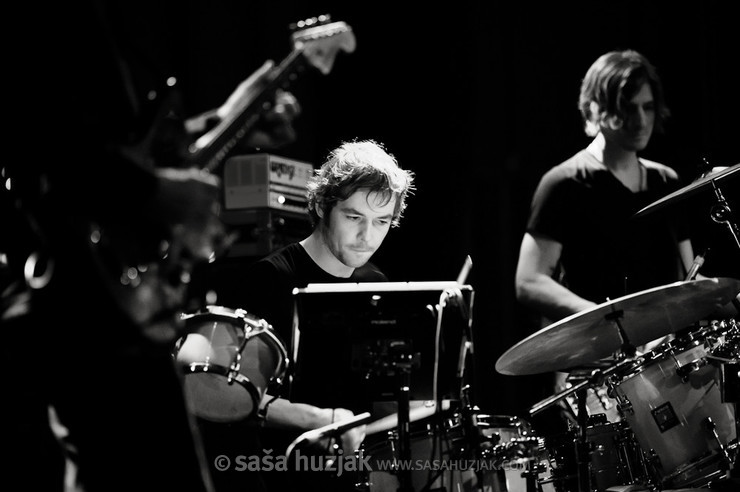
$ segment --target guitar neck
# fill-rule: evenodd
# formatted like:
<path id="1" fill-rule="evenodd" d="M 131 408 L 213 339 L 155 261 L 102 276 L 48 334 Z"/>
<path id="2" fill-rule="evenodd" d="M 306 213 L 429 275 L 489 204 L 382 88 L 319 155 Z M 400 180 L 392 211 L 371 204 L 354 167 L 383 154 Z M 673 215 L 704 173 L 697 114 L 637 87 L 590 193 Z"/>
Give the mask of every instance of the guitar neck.
<path id="1" fill-rule="evenodd" d="M 263 112 L 271 108 L 275 94 L 280 89 L 287 89 L 290 84 L 297 74 L 305 70 L 309 65 L 302 48 L 296 48 L 277 66 L 255 83 L 253 87 L 232 112 L 221 120 L 217 125 L 199 138 L 189 147 L 187 159 L 192 165 L 206 172 L 213 174 L 236 144 L 245 137 L 257 122 Z"/>

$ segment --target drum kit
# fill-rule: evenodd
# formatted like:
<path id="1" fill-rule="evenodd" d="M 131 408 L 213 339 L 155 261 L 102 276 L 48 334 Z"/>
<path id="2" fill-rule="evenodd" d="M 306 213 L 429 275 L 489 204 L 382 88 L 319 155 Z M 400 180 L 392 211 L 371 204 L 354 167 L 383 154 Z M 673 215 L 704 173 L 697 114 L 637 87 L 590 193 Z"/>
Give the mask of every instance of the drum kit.
<path id="1" fill-rule="evenodd" d="M 544 481 L 553 484 L 557 491 L 589 491 L 629 485 L 651 490 L 702 487 L 726 478 L 735 463 L 738 449 L 735 407 L 740 395 L 727 388 L 735 383 L 740 366 L 740 324 L 733 318 L 703 322 L 704 318 L 734 300 L 740 293 L 740 279 L 715 278 L 675 283 L 610 301 L 552 324 L 513 346 L 498 359 L 495 367 L 501 374 L 522 375 L 587 368 L 581 381 L 531 407 L 529 413 L 533 416 L 571 395 L 576 395 L 578 421 L 571 432 L 545 440 L 545 451 L 551 454 L 551 474 Z M 588 407 L 587 391 L 605 386 L 608 399 L 615 402 L 618 418 L 608 419 L 608 414 Z M 645 353 L 636 352 L 635 346 L 672 334 L 672 339 Z"/>
<path id="2" fill-rule="evenodd" d="M 525 417 L 485 414 L 470 403 L 468 385 L 460 389 L 460 401 L 452 405 L 432 401 L 406 409 L 408 413 L 374 419 L 367 414 L 306 433 L 294 441 L 288 452 L 303 444 L 338 435 L 358 425 L 366 425 L 368 438 L 360 451 L 374 464 L 398 461 L 400 455 L 418 460 L 457 461 L 458 465 L 444 477 L 443 472 L 424 466 L 423 471 L 405 472 L 393 467 L 359 473 L 357 491 L 410 490 L 446 490 L 508 492 L 591 492 L 707 488 L 730 479 L 739 455 L 737 405 L 740 395 L 740 280 L 724 277 L 695 279 L 691 278 L 611 300 L 553 323 L 512 346 L 494 364 L 499 374 L 515 376 L 560 372 L 571 373 L 570 386 L 529 408 L 530 417 L 554 405 L 568 402 L 577 415 L 568 432 L 554 436 L 540 437 Z M 212 306 L 183 316 L 188 333 L 179 340 L 172 355 L 185 372 L 185 392 L 196 416 L 216 422 L 227 422 L 256 417 L 261 399 L 273 387 L 281 386 L 291 364 L 286 348 L 267 322 L 241 310 Z M 704 178 L 640 211 L 638 215 L 652 212 L 702 190 L 713 189 L 718 202 L 711 212 L 712 219 L 726 226 L 740 248 L 738 229 L 717 182 L 740 171 L 740 164 Z M 663 342 L 644 353 L 638 349 L 655 340 Z M 735 314 L 714 319 L 717 313 L 727 313 L 728 305 Z"/>

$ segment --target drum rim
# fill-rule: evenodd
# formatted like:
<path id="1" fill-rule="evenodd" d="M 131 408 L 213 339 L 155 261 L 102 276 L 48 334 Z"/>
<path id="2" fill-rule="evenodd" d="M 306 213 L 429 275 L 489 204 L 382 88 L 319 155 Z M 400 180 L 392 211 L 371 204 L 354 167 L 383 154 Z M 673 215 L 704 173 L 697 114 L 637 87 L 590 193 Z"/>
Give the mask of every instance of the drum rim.
<path id="1" fill-rule="evenodd" d="M 197 317 L 203 317 L 208 320 L 211 317 L 224 317 L 234 319 L 245 319 L 246 316 L 255 317 L 243 309 L 233 309 L 225 306 L 215 305 L 208 305 L 201 309 L 192 312 L 182 313 L 181 318 L 183 321 L 187 321 Z"/>
<path id="2" fill-rule="evenodd" d="M 228 377 L 229 373 L 229 369 L 219 364 L 214 364 L 207 362 L 193 362 L 183 366 L 185 377 L 194 374 L 215 374 L 219 376 Z M 252 411 L 247 414 L 244 419 L 253 417 L 258 411 L 261 401 L 261 396 L 255 384 L 246 376 L 241 373 L 237 373 L 236 375 L 232 376 L 233 380 L 248 392 L 253 404 Z M 194 408 L 194 412 L 202 418 L 206 418 L 199 414 L 198 410 Z"/>
<path id="3" fill-rule="evenodd" d="M 257 334 L 256 335 L 248 336 L 247 343 L 252 336 L 257 336 L 261 334 L 266 334 L 275 343 L 272 346 L 277 348 L 278 354 L 278 367 L 276 367 L 273 375 L 270 379 L 268 384 L 274 383 L 282 386 L 285 377 L 290 367 L 290 359 L 288 355 L 287 349 L 278 335 L 271 326 L 267 326 L 268 329 Z"/>
<path id="4" fill-rule="evenodd" d="M 692 336 L 704 330 L 697 330 L 687 334 L 683 337 L 672 340 L 638 357 L 635 361 L 636 365 L 632 365 L 629 369 L 617 376 L 618 380 L 613 386 L 618 386 L 623 382 L 628 380 L 640 374 L 653 364 L 662 362 L 672 357 L 690 350 L 705 342 L 699 338 L 692 338 Z"/>

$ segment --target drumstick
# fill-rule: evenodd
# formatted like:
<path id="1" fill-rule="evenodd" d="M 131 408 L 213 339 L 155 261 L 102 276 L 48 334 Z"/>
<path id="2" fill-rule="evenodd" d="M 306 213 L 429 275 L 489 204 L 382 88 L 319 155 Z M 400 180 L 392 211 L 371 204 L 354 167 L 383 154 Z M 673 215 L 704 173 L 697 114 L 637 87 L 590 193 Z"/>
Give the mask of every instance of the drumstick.
<path id="1" fill-rule="evenodd" d="M 285 456 L 290 456 L 293 450 L 297 447 L 304 445 L 309 445 L 314 444 L 326 437 L 339 435 L 355 427 L 362 425 L 371 418 L 371 414 L 367 411 L 356 416 L 315 429 L 304 432 L 289 445 L 286 450 Z"/>
<path id="2" fill-rule="evenodd" d="M 393 429 L 398 425 L 398 413 L 394 413 L 367 424 L 365 434 L 368 436 Z M 435 402 L 424 402 L 423 405 L 414 407 L 409 409 L 409 421 L 414 422 L 432 415 L 437 412 Z M 449 409 L 449 401 L 444 399 L 442 406 L 443 411 Z"/>

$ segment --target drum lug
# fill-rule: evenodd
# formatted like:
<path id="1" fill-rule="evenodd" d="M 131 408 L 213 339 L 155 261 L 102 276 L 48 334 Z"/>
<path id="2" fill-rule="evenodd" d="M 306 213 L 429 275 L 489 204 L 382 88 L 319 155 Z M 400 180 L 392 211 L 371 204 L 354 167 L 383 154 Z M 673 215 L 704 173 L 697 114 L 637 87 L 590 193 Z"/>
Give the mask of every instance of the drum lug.
<path id="1" fill-rule="evenodd" d="M 619 396 L 617 405 L 618 411 L 622 416 L 629 415 L 634 415 L 634 411 L 633 406 L 629 399 L 625 396 L 621 396 L 617 395 Z"/>
<path id="2" fill-rule="evenodd" d="M 354 491 L 357 492 L 369 492 L 370 490 L 370 484 L 369 480 L 367 480 L 360 482 L 356 482 L 353 487 Z"/>
<path id="3" fill-rule="evenodd" d="M 703 367 L 708 364 L 708 359 L 704 358 L 699 360 L 698 360 L 682 366 L 677 368 L 676 373 L 680 376 L 683 383 L 688 382 L 691 374 L 699 370 Z"/>
<path id="4" fill-rule="evenodd" d="M 716 424 L 710 416 L 707 416 L 703 421 L 705 429 L 711 436 L 716 442 L 725 460 L 728 464 L 732 463 L 728 448 L 722 442 L 716 430 Z"/>
<path id="5" fill-rule="evenodd" d="M 646 464 L 650 466 L 652 469 L 657 470 L 661 468 L 660 458 L 655 450 L 651 448 L 649 452 L 645 453 L 645 460 Z"/>
<path id="6" fill-rule="evenodd" d="M 241 354 L 237 353 L 235 358 L 231 365 L 230 365 L 228 374 L 227 379 L 227 384 L 231 384 L 234 380 L 240 373 L 240 366 Z"/>

